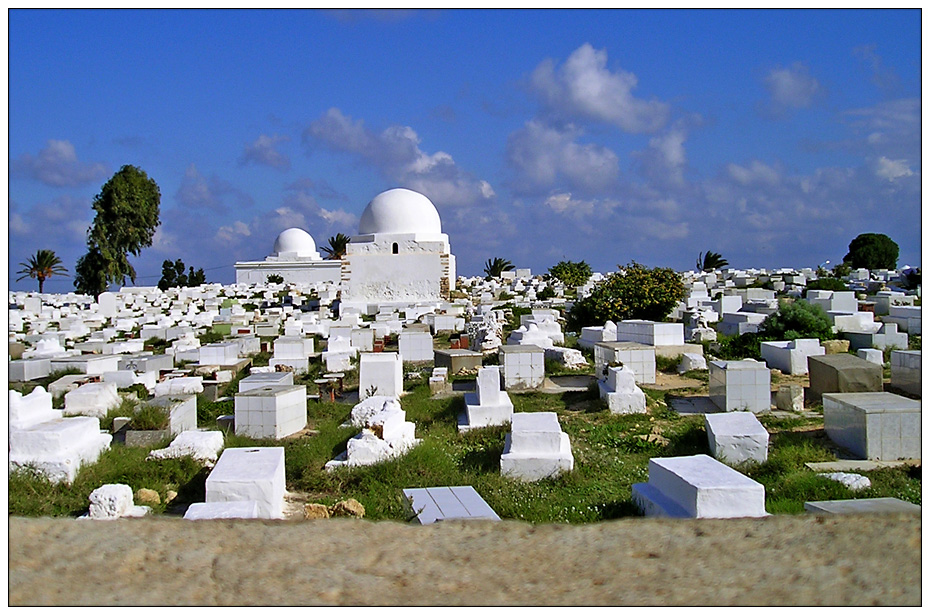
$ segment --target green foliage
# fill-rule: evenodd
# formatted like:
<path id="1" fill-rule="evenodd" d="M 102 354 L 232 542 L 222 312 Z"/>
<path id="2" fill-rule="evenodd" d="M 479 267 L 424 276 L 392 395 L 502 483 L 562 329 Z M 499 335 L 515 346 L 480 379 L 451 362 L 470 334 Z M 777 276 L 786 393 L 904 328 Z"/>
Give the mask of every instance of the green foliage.
<path id="1" fill-rule="evenodd" d="M 162 270 L 162 276 L 158 283 L 158 287 L 163 291 L 176 287 L 194 287 L 199 286 L 205 283 L 205 275 L 202 268 L 195 271 L 191 265 L 187 274 L 184 273 L 185 265 L 181 259 L 177 259 L 174 263 L 169 260 L 163 261 Z"/>
<path id="2" fill-rule="evenodd" d="M 346 246 L 350 241 L 351 238 L 342 233 L 338 233 L 328 239 L 329 245 L 321 248 L 328 260 L 338 260 L 345 256 L 347 248 Z"/>
<path id="3" fill-rule="evenodd" d="M 851 271 L 851 266 L 846 262 L 835 265 L 832 271 L 834 276 L 838 278 L 842 278 L 848 276 Z"/>
<path id="4" fill-rule="evenodd" d="M 542 300 L 546 300 L 551 299 L 556 297 L 556 291 L 549 284 L 538 293 L 537 294 L 537 299 Z"/>
<path id="5" fill-rule="evenodd" d="M 132 416 L 130 422 L 129 427 L 133 430 L 155 430 L 166 429 L 169 424 L 169 415 L 166 408 L 149 404 L 141 404 Z"/>
<path id="6" fill-rule="evenodd" d="M 805 297 L 808 290 L 848 291 L 849 290 L 847 286 L 841 279 L 833 277 L 821 277 L 809 281 L 806 286 L 805 293 Z"/>
<path id="7" fill-rule="evenodd" d="M 853 268 L 865 268 L 870 270 L 879 269 L 887 269 L 892 270 L 896 268 L 899 251 L 898 245 L 887 235 L 874 233 L 865 233 L 857 236 L 849 245 L 849 251 L 843 260 Z"/>
<path id="8" fill-rule="evenodd" d="M 745 334 L 730 336 L 718 336 L 718 342 L 708 342 L 709 349 L 709 353 L 723 360 L 738 360 L 746 358 L 750 358 L 761 360 L 761 349 L 759 336 L 755 333 L 743 333 Z"/>
<path id="9" fill-rule="evenodd" d="M 906 290 L 916 290 L 921 284 L 921 271 L 920 267 L 915 269 L 909 269 L 903 273 L 901 277 L 900 286 Z"/>
<path id="10" fill-rule="evenodd" d="M 34 255 L 29 257 L 27 261 L 19 263 L 23 268 L 15 273 L 22 274 L 16 281 L 19 281 L 28 277 L 37 280 L 39 293 L 44 292 L 44 281 L 54 275 L 67 275 L 67 269 L 63 266 L 62 262 L 52 250 L 40 249 Z"/>
<path id="11" fill-rule="evenodd" d="M 79 259 L 75 269 L 75 287 L 79 292 L 96 296 L 105 291 L 110 283 L 125 283 L 126 276 L 135 283 L 135 271 L 128 259 L 129 254 L 139 256 L 143 248 L 151 246 L 154 234 L 159 224 L 160 191 L 157 185 L 142 169 L 126 164 L 105 183 L 94 200 L 93 207 L 96 216 L 87 236 L 88 253 Z"/>
<path id="12" fill-rule="evenodd" d="M 729 265 L 728 261 L 723 258 L 721 254 L 712 251 L 708 251 L 705 253 L 699 253 L 696 263 L 696 266 L 699 271 L 710 272 L 719 269 L 723 269 Z"/>
<path id="13" fill-rule="evenodd" d="M 783 302 L 777 311 L 767 317 L 761 324 L 758 330 L 760 341 L 771 340 L 793 340 L 802 338 L 833 339 L 834 336 L 829 318 L 821 307 L 804 301 Z"/>
<path id="14" fill-rule="evenodd" d="M 685 291 L 681 276 L 670 268 L 649 268 L 634 262 L 625 266 L 622 271 L 610 275 L 596 285 L 588 296 L 576 302 L 567 316 L 568 329 L 578 332 L 582 327 L 600 325 L 609 320 L 616 322 L 629 319 L 642 319 L 662 322 L 684 296 Z"/>
<path id="15" fill-rule="evenodd" d="M 591 266 L 582 260 L 581 262 L 561 261 L 548 269 L 549 275 L 559 280 L 568 287 L 577 287 L 585 284 L 593 273 Z"/>
<path id="16" fill-rule="evenodd" d="M 208 331 L 198 336 L 198 339 L 202 345 L 220 342 L 224 340 L 225 336 L 221 333 L 213 331 Z"/>
<path id="17" fill-rule="evenodd" d="M 266 281 L 270 284 L 279 284 L 284 282 L 284 278 L 278 274 L 270 274 L 266 277 Z"/>
<path id="18" fill-rule="evenodd" d="M 484 270 L 487 279 L 495 278 L 499 278 L 504 271 L 510 271 L 514 269 L 513 264 L 508 260 L 496 256 L 494 259 L 488 259 L 485 265 Z"/>
<path id="19" fill-rule="evenodd" d="M 656 354 L 655 359 L 655 366 L 657 371 L 668 373 L 677 373 L 677 367 L 683 356 L 669 357 Z"/>

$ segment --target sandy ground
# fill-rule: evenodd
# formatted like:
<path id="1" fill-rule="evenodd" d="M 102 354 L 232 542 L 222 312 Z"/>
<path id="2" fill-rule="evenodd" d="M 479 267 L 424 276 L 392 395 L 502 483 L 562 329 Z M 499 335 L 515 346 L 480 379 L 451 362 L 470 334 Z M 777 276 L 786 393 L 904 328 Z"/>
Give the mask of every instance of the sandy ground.
<path id="1" fill-rule="evenodd" d="M 534 526 L 517 522 L 449 522 L 423 527 L 395 523 L 345 519 L 309 521 L 187 521 L 161 518 L 96 521 L 9 518 L 9 605 L 921 605 L 921 521 L 919 515 L 829 516 L 799 515 L 760 519 L 698 520 L 629 519 L 583 526 L 553 525 Z"/>

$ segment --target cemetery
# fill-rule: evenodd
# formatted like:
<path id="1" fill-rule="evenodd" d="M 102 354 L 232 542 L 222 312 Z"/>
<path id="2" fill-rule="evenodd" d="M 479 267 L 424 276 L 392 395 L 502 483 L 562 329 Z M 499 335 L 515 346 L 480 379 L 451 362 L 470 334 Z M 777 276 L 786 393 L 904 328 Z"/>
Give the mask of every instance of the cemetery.
<path id="1" fill-rule="evenodd" d="M 294 227 L 279 234 L 266 260 L 236 263 L 237 283 L 176 287 L 128 287 L 93 295 L 9 292 L 10 515 L 79 517 L 108 518 L 127 515 L 184 518 L 312 518 L 342 501 L 355 501 L 364 518 L 420 522 L 471 518 L 576 523 L 640 516 L 723 518 L 805 513 L 817 501 L 888 498 L 913 504 L 920 502 L 920 317 L 918 292 L 895 288 L 896 272 L 857 270 L 842 280 L 812 269 L 675 271 L 630 263 L 615 273 L 588 273 L 584 284 L 566 285 L 555 275 L 571 262 L 542 274 L 517 268 L 482 277 L 456 276 L 455 259 L 434 205 L 418 192 L 397 188 L 374 196 L 340 259 L 323 261 L 310 234 Z M 816 464 L 878 462 L 854 475 L 815 471 Z M 821 274 L 846 291 L 812 288 Z"/>

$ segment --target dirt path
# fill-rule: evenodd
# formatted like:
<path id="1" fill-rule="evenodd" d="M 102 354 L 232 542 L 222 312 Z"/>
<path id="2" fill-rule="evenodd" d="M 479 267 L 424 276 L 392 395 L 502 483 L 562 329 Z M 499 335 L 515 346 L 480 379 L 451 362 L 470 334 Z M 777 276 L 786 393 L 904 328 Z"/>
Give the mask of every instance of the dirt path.
<path id="1" fill-rule="evenodd" d="M 552 525 L 534 526 L 516 522 L 452 522 L 424 527 L 343 519 L 297 522 L 233 521 L 188 522 L 176 519 L 93 521 L 9 518 L 9 604 L 19 605 L 531 605 L 919 605 L 921 601 L 921 521 L 919 516 L 799 516 L 728 520 L 674 520 L 632 519 L 581 526 Z"/>

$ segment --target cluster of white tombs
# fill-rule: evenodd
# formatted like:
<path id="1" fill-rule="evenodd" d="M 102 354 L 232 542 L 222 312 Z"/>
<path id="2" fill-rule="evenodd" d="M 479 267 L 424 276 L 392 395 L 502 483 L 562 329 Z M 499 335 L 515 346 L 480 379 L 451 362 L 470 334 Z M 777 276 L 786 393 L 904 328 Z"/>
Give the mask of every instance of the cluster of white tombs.
<path id="1" fill-rule="evenodd" d="M 499 472 L 518 481 L 538 481 L 574 470 L 571 442 L 554 412 L 516 412 L 509 393 L 546 387 L 545 362 L 553 359 L 570 368 L 588 364 L 580 351 L 565 347 L 557 311 L 537 306 L 521 317 L 521 326 L 503 341 L 503 314 L 492 299 L 503 287 L 483 280 L 472 286 L 475 301 L 451 302 L 456 264 L 434 205 L 424 196 L 403 188 L 378 194 L 367 207 L 342 259 L 322 260 L 310 235 L 299 228 L 282 231 L 266 260 L 236 263 L 235 301 L 226 306 L 215 292 L 179 291 L 170 296 L 129 290 L 101 295 L 88 316 L 65 305 L 53 307 L 32 296 L 10 301 L 24 304 L 11 312 L 10 331 L 31 347 L 10 363 L 10 379 L 25 382 L 64 368 L 80 372 L 25 395 L 9 391 L 10 468 L 31 467 L 55 481 L 72 482 L 81 465 L 94 462 L 114 438 L 100 429 L 100 420 L 123 402 L 122 389 L 141 384 L 152 397 L 142 403 L 167 409 L 172 446 L 149 453 L 150 460 L 189 455 L 214 466 L 206 482 L 206 501 L 189 506 L 185 519 L 284 517 L 284 447 L 223 448 L 223 432 L 197 426 L 197 395 L 231 380 L 260 348 L 259 337 L 275 337 L 268 367 L 255 367 L 239 381 L 231 416 L 220 417 L 219 426 L 251 438 L 278 440 L 300 434 L 307 426 L 308 389 L 293 382 L 316 359 L 327 367 L 319 392 L 338 389 L 346 370 L 359 369 L 358 399 L 346 424 L 359 431 L 326 470 L 375 464 L 403 455 L 421 442 L 402 407 L 406 363 L 431 363 L 430 389 L 436 396 L 452 395 L 451 376 L 463 369 L 475 372 L 475 390 L 464 392 L 464 410 L 456 423 L 460 432 L 490 427 L 507 427 Z M 656 383 L 656 357 L 681 357 L 679 371 L 708 370 L 711 411 L 704 416 L 710 455 L 650 459 L 648 483 L 633 485 L 633 499 L 646 514 L 679 517 L 765 516 L 764 487 L 738 471 L 742 464 L 766 461 L 769 435 L 755 415 L 773 408 L 771 369 L 810 376 L 810 395 L 823 402 L 826 433 L 861 459 L 920 459 L 920 402 L 882 391 L 881 348 L 907 347 L 907 336 L 897 332 L 893 314 L 880 327 L 845 303 L 847 295 L 810 292 L 810 301 L 824 303 L 834 323 L 859 349 L 858 356 L 828 353 L 817 339 L 762 343 L 762 361 L 706 361 L 700 340 L 712 334 L 708 320 L 743 333 L 771 308 L 771 299 L 747 291 L 710 300 L 707 276 L 689 281 L 689 296 L 679 310 L 682 322 L 622 321 L 583 329 L 578 345 L 592 350 L 599 394 L 612 414 L 646 413 L 648 400 L 640 385 Z M 451 518 L 498 518 L 470 486 L 404 490 L 411 512 L 422 523 Z M 288 284 L 311 289 L 318 300 L 315 311 L 284 307 L 251 313 L 240 306 L 259 289 L 268 300 L 268 275 L 279 275 Z M 107 485 L 91 494 L 90 518 L 108 518 L 144 514 L 123 485 Z M 891 352 L 892 382 L 912 394 L 920 395 L 920 351 Z M 777 410 L 803 411 L 803 390 L 783 385 L 773 397 Z M 194 334 L 224 321 L 231 327 L 223 342 L 201 345 Z M 462 332 L 463 345 L 442 351 L 433 349 L 433 334 Z M 512 277 L 508 289 L 534 296 L 545 284 Z M 162 356 L 143 351 L 144 336 L 171 342 Z M 384 352 L 382 338 L 397 334 L 398 352 Z M 908 311 L 904 322 L 919 333 L 919 315 Z M 328 312 L 337 288 L 340 316 Z M 315 353 L 314 336 L 326 340 L 326 351 Z M 53 409 L 53 396 L 64 395 L 64 409 Z M 483 365 L 483 358 L 495 352 L 498 365 Z M 142 326 L 138 339 L 124 334 Z"/>

